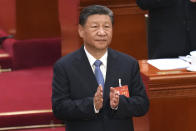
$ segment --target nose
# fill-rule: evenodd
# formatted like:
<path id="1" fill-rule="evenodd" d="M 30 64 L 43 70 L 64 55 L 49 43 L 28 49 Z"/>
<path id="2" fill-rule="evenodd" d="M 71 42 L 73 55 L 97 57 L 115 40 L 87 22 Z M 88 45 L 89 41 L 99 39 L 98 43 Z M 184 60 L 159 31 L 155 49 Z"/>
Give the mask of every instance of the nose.
<path id="1" fill-rule="evenodd" d="M 98 35 L 101 36 L 105 36 L 106 35 L 106 31 L 101 27 L 100 27 L 97 32 Z"/>

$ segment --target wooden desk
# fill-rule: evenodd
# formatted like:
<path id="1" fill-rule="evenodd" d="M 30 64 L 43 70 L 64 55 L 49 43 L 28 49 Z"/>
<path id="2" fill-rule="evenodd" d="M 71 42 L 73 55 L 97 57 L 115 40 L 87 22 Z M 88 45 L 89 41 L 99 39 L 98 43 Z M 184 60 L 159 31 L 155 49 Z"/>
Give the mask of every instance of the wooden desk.
<path id="1" fill-rule="evenodd" d="M 141 73 L 144 83 L 148 89 L 148 93 L 150 101 L 149 119 L 150 131 L 196 131 L 196 72 L 189 72 L 184 69 L 173 70 L 161 71 L 152 66 L 148 64 L 146 60 L 141 60 L 139 61 Z"/>

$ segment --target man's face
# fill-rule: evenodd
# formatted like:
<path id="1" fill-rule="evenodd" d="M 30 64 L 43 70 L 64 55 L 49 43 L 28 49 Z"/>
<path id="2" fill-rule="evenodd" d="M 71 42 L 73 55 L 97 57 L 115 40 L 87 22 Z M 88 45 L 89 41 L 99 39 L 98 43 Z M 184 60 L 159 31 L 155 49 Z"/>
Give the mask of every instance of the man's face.
<path id="1" fill-rule="evenodd" d="M 111 42 L 112 36 L 112 23 L 110 17 L 107 15 L 102 15 L 94 14 L 96 15 L 91 15 L 88 17 L 86 22 L 84 26 L 79 25 L 79 34 L 80 36 L 83 40 L 86 48 L 89 50 L 93 51 L 98 50 L 106 50 L 108 46 Z"/>

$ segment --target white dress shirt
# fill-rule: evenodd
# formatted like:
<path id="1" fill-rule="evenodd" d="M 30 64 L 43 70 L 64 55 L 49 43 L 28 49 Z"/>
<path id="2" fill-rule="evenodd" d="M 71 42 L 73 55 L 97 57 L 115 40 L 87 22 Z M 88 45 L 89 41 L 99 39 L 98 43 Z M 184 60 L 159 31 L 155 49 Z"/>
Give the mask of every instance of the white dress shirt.
<path id="1" fill-rule="evenodd" d="M 106 51 L 104 55 L 99 59 L 102 63 L 100 66 L 100 69 L 103 75 L 104 81 L 105 82 L 106 77 L 107 65 L 107 61 L 108 51 Z M 94 63 L 97 59 L 92 56 L 86 49 L 84 45 L 84 49 L 90 64 L 93 71 L 95 74 L 95 67 Z"/>

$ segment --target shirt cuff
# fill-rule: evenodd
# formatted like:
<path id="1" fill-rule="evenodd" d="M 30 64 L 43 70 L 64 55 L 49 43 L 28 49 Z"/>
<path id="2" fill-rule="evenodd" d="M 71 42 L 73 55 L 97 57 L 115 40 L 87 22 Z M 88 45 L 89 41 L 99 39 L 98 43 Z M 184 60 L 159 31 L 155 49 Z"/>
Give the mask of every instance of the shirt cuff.
<path id="1" fill-rule="evenodd" d="M 96 110 L 95 105 L 93 103 L 94 109 L 94 111 L 96 114 L 99 113 L 99 110 Z"/>

